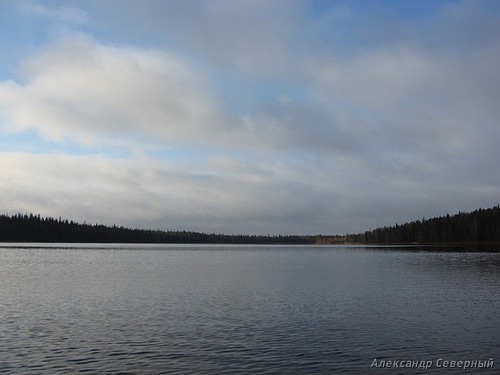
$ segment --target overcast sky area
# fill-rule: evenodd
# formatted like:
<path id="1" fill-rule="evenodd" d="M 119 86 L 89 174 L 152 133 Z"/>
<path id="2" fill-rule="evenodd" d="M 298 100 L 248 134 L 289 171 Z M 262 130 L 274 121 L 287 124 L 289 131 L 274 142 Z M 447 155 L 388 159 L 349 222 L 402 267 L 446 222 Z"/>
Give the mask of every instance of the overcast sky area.
<path id="1" fill-rule="evenodd" d="M 138 0 L 48 0 L 44 1 L 0 0 L 0 214 L 31 213 L 83 222 L 121 225 L 136 228 L 246 234 L 337 234 L 354 233 L 393 224 L 494 206 L 500 203 L 500 1 L 374 0 L 341 1 L 219 0 L 198 1 Z"/>

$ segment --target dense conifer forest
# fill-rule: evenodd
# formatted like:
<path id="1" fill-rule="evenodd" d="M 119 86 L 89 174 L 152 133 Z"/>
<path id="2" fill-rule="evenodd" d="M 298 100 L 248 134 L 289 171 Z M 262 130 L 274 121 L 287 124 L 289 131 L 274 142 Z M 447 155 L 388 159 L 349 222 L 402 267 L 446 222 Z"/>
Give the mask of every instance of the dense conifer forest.
<path id="1" fill-rule="evenodd" d="M 400 225 L 397 224 L 393 226 L 374 229 L 361 234 L 350 235 L 346 236 L 346 241 L 353 242 L 375 244 L 437 244 L 441 243 L 458 244 L 479 244 L 500 244 L 500 204 L 494 207 L 486 209 L 479 209 L 469 213 L 465 213 L 461 212 L 452 216 L 448 215 L 429 219 L 423 219 Z"/>
<path id="2" fill-rule="evenodd" d="M 314 243 L 316 237 L 306 236 L 265 236 L 209 234 L 185 231 L 170 231 L 135 229 L 113 226 L 107 226 L 95 224 L 79 223 L 62 219 L 44 218 L 39 215 L 27 214 L 17 214 L 12 216 L 6 215 L 0 215 L 0 242 L 55 242 L 78 243 L 216 243 L 239 244 L 303 244 Z"/>
<path id="3" fill-rule="evenodd" d="M 79 243 L 209 243 L 232 244 L 340 244 L 344 243 L 385 244 L 500 244 L 500 205 L 487 209 L 481 209 L 471 212 L 419 220 L 404 224 L 374 229 L 358 234 L 302 236 L 297 235 L 273 236 L 210 234 L 186 231 L 171 231 L 136 229 L 74 222 L 59 218 L 46 218 L 32 214 L 0 215 L 0 242 L 56 242 Z"/>

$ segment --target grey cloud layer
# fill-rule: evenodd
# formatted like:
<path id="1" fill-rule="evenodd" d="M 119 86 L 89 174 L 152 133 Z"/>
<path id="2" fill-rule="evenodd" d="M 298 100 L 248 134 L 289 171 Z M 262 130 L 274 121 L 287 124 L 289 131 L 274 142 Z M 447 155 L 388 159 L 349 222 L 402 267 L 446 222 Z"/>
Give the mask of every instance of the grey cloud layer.
<path id="1" fill-rule="evenodd" d="M 297 183 L 297 171 L 277 163 L 251 167 L 236 163 L 232 160 L 217 160 L 212 163 L 218 165 L 219 174 L 193 172 L 169 167 L 146 160 L 138 161 L 108 160 L 95 156 L 37 155 L 22 153 L 1 153 L 0 158 L 0 179 L 10 183 L 0 185 L 5 209 L 10 212 L 39 210 L 48 215 L 58 216 L 62 207 L 74 218 L 80 220 L 93 220 L 110 224 L 115 223 L 118 217 L 123 224 L 134 226 L 215 231 L 220 230 L 222 226 L 228 231 L 234 233 L 251 232 L 247 226 L 251 222 L 251 229 L 267 232 L 269 221 L 275 221 L 276 225 L 273 230 L 288 231 L 286 222 L 292 217 L 303 227 L 312 230 L 311 224 L 300 222 L 304 219 L 314 219 L 314 213 L 309 211 L 320 207 L 314 195 L 317 190 L 316 185 L 306 181 Z M 316 201 L 313 208 L 310 203 Z"/>

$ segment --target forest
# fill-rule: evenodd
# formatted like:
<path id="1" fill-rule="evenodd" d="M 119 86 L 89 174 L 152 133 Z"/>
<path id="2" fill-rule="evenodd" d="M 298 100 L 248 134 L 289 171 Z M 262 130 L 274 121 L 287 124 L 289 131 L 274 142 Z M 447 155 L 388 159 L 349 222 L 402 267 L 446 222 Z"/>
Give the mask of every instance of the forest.
<path id="1" fill-rule="evenodd" d="M 251 235 L 203 233 L 187 231 L 169 231 L 129 228 L 96 224 L 80 223 L 59 218 L 58 219 L 31 214 L 0 215 L 0 242 L 55 242 L 78 243 L 197 243 L 240 244 L 399 244 L 500 244 L 500 205 L 486 209 L 479 209 L 470 213 L 460 212 L 458 214 L 419 220 L 403 224 L 379 228 L 356 234 L 336 235 Z"/>
<path id="2" fill-rule="evenodd" d="M 419 220 L 408 223 L 386 227 L 379 228 L 359 234 L 347 235 L 346 242 L 377 244 L 437 244 L 441 243 L 454 244 L 500 244 L 500 204 L 494 207 L 486 209 L 479 209 L 469 213 L 459 212 L 458 214 Z"/>
<path id="3" fill-rule="evenodd" d="M 6 215 L 0 215 L 0 242 L 52 242 L 75 243 L 211 243 L 234 244 L 306 244 L 315 243 L 315 236 L 272 236 L 209 234 L 186 231 L 170 231 L 135 229 L 114 226 L 108 226 L 95 224 L 79 223 L 62 219 L 47 218 L 31 214 L 17 214 L 12 216 Z"/>

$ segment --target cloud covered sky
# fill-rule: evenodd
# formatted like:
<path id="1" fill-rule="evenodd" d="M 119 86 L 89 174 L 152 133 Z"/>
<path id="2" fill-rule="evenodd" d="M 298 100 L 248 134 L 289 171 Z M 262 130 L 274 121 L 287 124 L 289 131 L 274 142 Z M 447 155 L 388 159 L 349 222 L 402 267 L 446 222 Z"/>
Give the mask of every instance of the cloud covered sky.
<path id="1" fill-rule="evenodd" d="M 381 226 L 496 205 L 500 200 L 500 3 L 495 0 L 447 1 L 390 1 L 186 0 L 29 1 L 0 0 L 0 211 L 4 213 L 35 213 L 81 221 L 157 229 L 250 234 L 338 234 L 358 232 Z"/>

